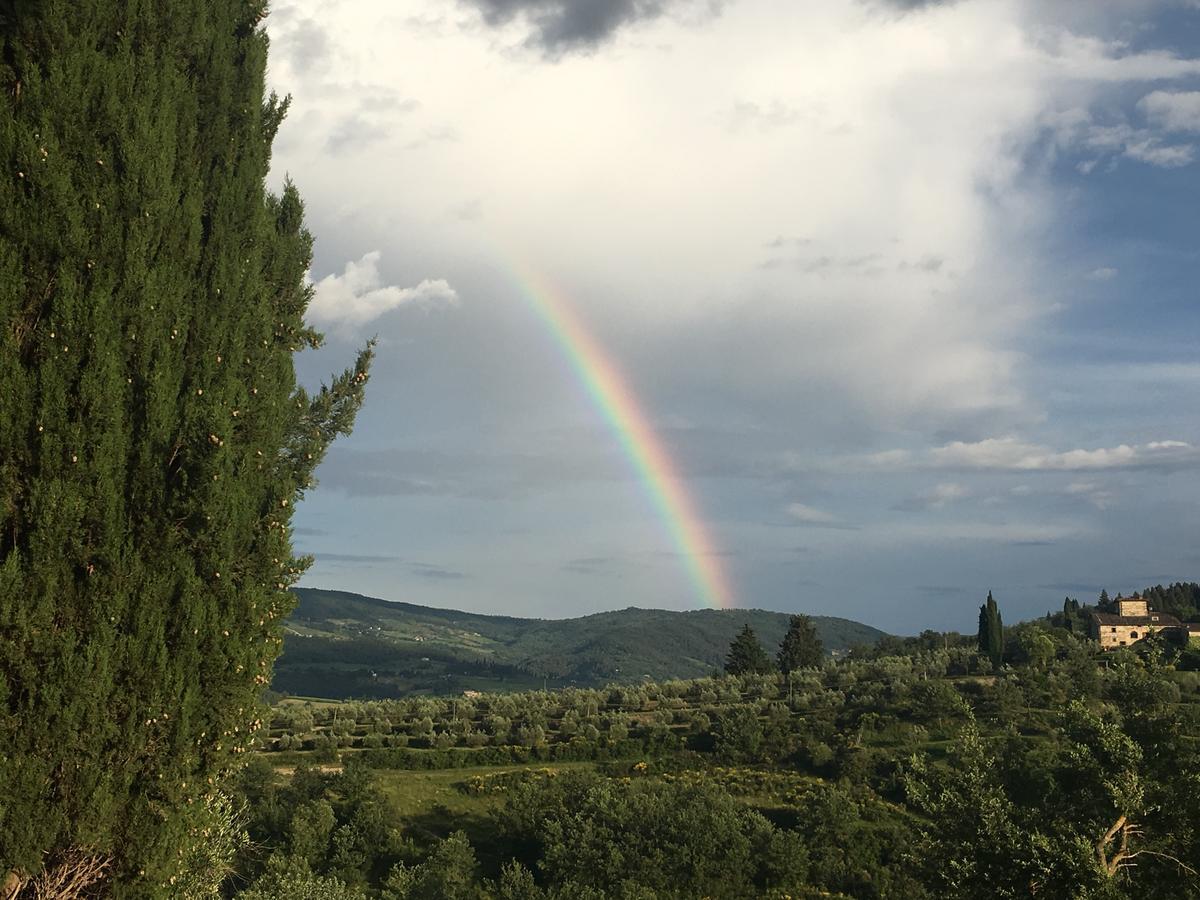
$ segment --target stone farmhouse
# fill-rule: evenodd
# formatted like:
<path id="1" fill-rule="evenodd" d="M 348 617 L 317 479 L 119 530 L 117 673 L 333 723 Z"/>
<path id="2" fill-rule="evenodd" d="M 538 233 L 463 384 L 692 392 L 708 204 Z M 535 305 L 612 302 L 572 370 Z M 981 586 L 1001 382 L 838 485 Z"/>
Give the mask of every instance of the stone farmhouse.
<path id="1" fill-rule="evenodd" d="M 1090 636 L 1099 642 L 1102 649 L 1109 650 L 1131 645 L 1155 632 L 1163 631 L 1172 632 L 1184 639 L 1200 639 L 1200 623 L 1183 623 L 1173 616 L 1150 609 L 1147 600 L 1139 596 L 1116 599 L 1117 614 L 1095 611 L 1091 613 Z"/>

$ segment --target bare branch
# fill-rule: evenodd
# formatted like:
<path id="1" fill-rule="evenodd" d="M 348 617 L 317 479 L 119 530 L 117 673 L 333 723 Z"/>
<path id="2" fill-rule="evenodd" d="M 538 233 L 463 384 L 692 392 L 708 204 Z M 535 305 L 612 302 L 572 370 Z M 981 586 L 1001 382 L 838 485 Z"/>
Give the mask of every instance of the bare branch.
<path id="1" fill-rule="evenodd" d="M 108 876 L 112 859 L 80 848 L 74 848 L 62 854 L 52 865 L 48 866 L 31 881 L 22 895 L 30 900 L 87 900 L 99 895 L 99 889 Z"/>
<path id="2" fill-rule="evenodd" d="M 1096 848 L 1100 865 L 1110 878 L 1115 874 L 1119 867 L 1123 852 L 1127 849 L 1128 841 L 1128 834 L 1126 830 L 1127 818 L 1123 813 L 1097 844 Z M 1119 831 L 1122 835 L 1121 844 L 1114 858 L 1110 861 L 1107 854 L 1107 849 Z"/>
<path id="3" fill-rule="evenodd" d="M 1129 853 L 1125 858 L 1126 861 L 1142 855 L 1152 856 L 1168 860 L 1175 863 L 1184 871 L 1193 877 L 1200 876 L 1200 872 L 1173 856 L 1161 852 L 1145 849 Z M 1133 865 L 1130 862 L 1125 864 Z"/>

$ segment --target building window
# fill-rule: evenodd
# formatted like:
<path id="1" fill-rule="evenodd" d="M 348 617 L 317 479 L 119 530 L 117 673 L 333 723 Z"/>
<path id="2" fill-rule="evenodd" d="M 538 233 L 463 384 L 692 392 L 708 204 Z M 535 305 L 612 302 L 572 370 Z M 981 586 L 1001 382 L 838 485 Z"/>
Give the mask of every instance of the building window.
<path id="1" fill-rule="evenodd" d="M 1121 641 L 1119 642 L 1120 646 L 1124 646 L 1126 645 L 1126 641 Z"/>
<path id="2" fill-rule="evenodd" d="M 1115 626 L 1110 629 L 1112 633 L 1116 633 L 1117 631 L 1117 626 L 1116 628 Z"/>
<path id="3" fill-rule="evenodd" d="M 1130 638 L 1134 640 L 1138 640 L 1138 632 L 1134 631 L 1130 633 Z"/>

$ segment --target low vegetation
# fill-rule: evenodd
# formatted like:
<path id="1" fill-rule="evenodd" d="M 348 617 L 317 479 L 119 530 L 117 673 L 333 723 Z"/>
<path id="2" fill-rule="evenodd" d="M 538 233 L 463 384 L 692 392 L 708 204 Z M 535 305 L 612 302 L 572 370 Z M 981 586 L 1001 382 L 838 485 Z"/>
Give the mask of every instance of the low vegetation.
<path id="1" fill-rule="evenodd" d="M 1156 640 L 1106 656 L 1069 629 L 1044 621 L 1007 629 L 1005 658 L 995 667 L 971 637 L 930 634 L 857 650 L 844 659 L 781 671 L 584 689 L 332 703 L 287 699 L 277 705 L 261 751 L 229 790 L 246 811 L 250 841 L 226 890 L 261 899 L 287 896 L 412 898 L 975 897 L 1200 898 L 1200 673 L 1185 670 L 1186 652 Z"/>

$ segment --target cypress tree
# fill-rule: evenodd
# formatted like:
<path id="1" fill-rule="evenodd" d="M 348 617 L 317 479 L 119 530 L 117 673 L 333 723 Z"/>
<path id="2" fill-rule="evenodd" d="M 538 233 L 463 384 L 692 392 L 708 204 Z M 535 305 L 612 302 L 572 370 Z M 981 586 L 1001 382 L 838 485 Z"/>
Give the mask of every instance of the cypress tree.
<path id="1" fill-rule="evenodd" d="M 309 562 L 292 555 L 290 517 L 330 441 L 349 430 L 362 399 L 372 348 L 313 397 L 295 384 L 292 354 L 321 340 L 301 319 L 312 292 L 304 278 L 312 255 L 300 198 L 289 183 L 278 197 L 264 191 L 271 144 L 288 102 L 265 94 L 265 0 L 10 0 L 3 5 L 0 66 L 0 880 L 30 876 L 59 861 L 88 855 L 107 864 L 115 897 L 178 896 L 221 778 L 251 744 L 260 694 L 280 646 L 279 623 L 292 606 L 287 590 Z"/>
<path id="2" fill-rule="evenodd" d="M 753 674 L 763 674 L 773 670 L 773 663 L 754 632 L 747 623 L 731 643 L 725 666 L 725 672 L 732 675 Z"/>
<path id="3" fill-rule="evenodd" d="M 795 615 L 790 618 L 789 627 L 782 642 L 777 656 L 778 666 L 785 675 L 790 674 L 795 669 L 819 666 L 824 656 L 823 645 L 810 616 Z"/>
<path id="4" fill-rule="evenodd" d="M 977 643 L 979 653 L 988 657 L 994 665 L 999 665 L 1003 657 L 1004 644 L 1002 618 L 997 605 L 990 590 L 986 602 L 980 607 Z"/>

